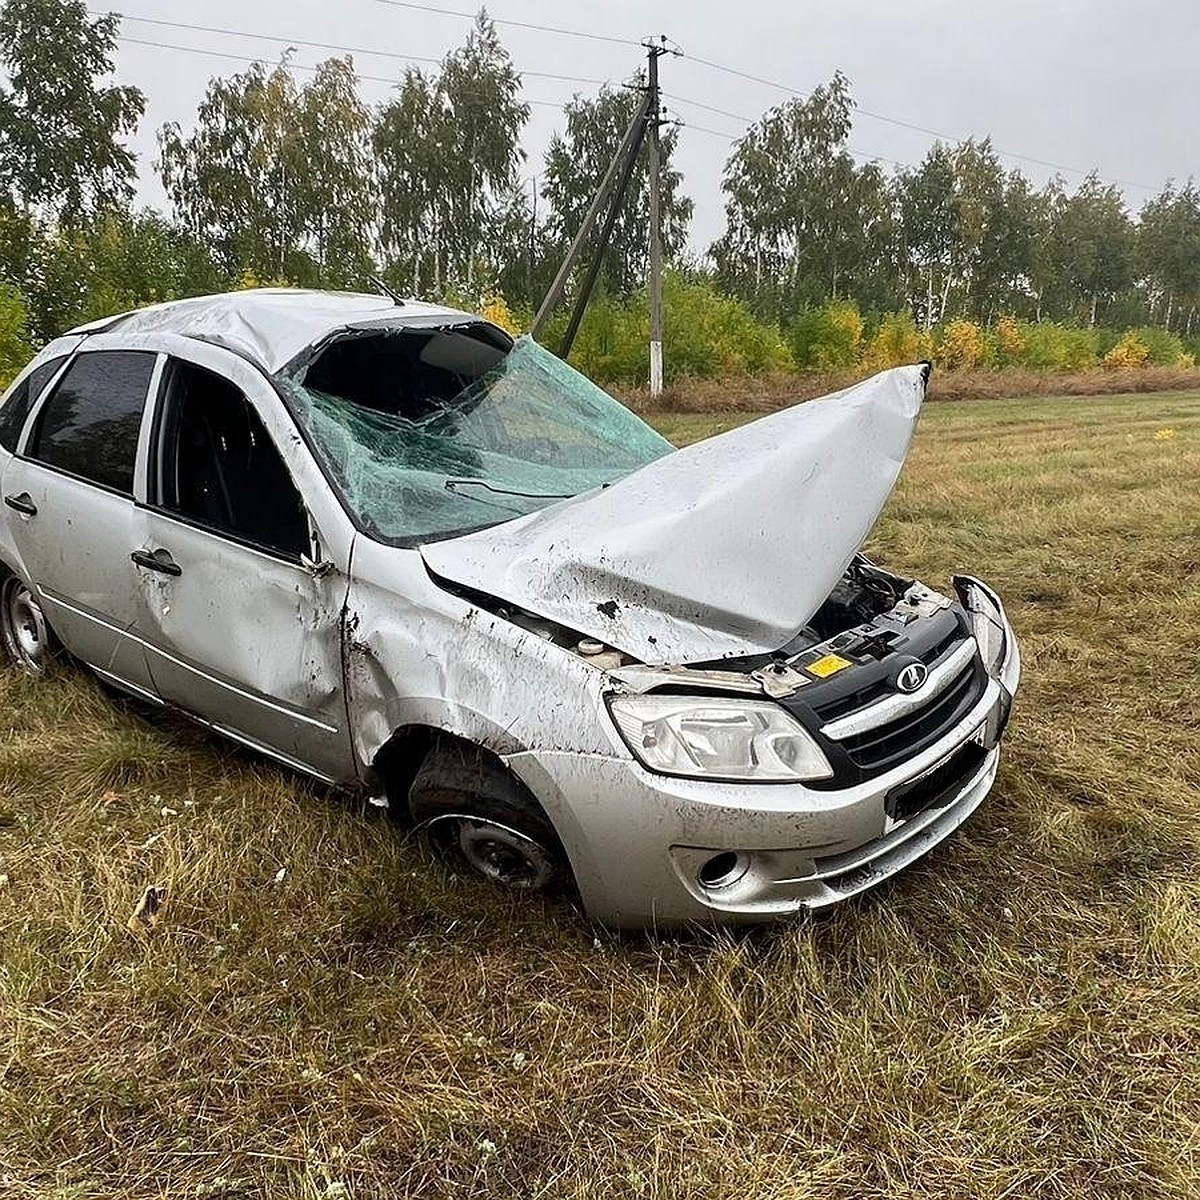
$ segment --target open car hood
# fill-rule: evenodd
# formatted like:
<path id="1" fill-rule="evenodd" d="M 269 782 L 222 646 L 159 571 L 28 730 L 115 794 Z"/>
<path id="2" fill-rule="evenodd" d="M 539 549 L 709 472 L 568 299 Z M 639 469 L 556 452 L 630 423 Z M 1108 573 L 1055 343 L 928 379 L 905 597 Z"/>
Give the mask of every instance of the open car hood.
<path id="1" fill-rule="evenodd" d="M 911 442 L 929 374 L 927 365 L 892 369 L 839 393 L 793 407 L 672 453 L 605 487 L 487 530 L 424 546 L 420 552 L 434 575 L 515 605 L 597 639 L 651 665 L 705 662 L 777 650 L 795 638 L 821 606 L 873 527 L 896 482 Z"/>

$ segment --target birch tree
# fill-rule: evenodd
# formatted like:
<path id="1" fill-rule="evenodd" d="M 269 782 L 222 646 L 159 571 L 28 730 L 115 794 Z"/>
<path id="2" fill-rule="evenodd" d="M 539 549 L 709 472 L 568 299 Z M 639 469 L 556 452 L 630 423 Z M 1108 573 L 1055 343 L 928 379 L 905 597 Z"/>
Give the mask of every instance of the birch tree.
<path id="1" fill-rule="evenodd" d="M 209 247 L 229 279 L 248 272 L 259 279 L 308 284 L 362 285 L 370 267 L 376 206 L 369 152 L 370 111 L 359 101 L 350 59 L 330 59 L 320 65 L 313 80 L 299 91 L 285 62 L 270 70 L 256 62 L 242 74 L 211 80 L 193 130 L 184 135 L 177 123 L 164 126 L 159 132 L 159 171 L 178 220 L 189 235 Z"/>
<path id="2" fill-rule="evenodd" d="M 878 238 L 869 236 L 887 220 L 887 199 L 878 168 L 872 164 L 858 169 L 846 143 L 851 127 L 852 104 L 847 79 L 838 73 L 829 84 L 815 89 L 807 99 L 796 99 L 770 110 L 736 142 L 723 175 L 727 231 L 712 250 L 719 278 L 729 290 L 750 300 L 759 311 L 787 321 L 806 305 L 843 293 L 852 280 L 865 278 L 880 263 L 870 261 L 879 251 Z"/>
<path id="3" fill-rule="evenodd" d="M 72 222 L 93 211 L 127 202 L 132 195 L 137 159 L 122 139 L 133 134 L 144 109 L 145 97 L 136 87 L 101 82 L 113 72 L 118 24 L 116 13 L 92 18 L 82 0 L 7 0 L 0 8 L 0 62 L 10 82 L 0 88 L 0 198 L 25 215 Z"/>
<path id="4" fill-rule="evenodd" d="M 396 97 L 381 109 L 373 137 L 382 197 L 382 241 L 392 279 L 415 292 L 431 289 L 436 296 L 453 287 L 476 291 L 492 282 L 509 250 L 514 214 L 522 208 L 520 136 L 529 116 L 529 106 L 522 100 L 520 79 L 492 24 L 481 11 L 464 45 L 447 55 L 434 75 L 407 70 Z"/>

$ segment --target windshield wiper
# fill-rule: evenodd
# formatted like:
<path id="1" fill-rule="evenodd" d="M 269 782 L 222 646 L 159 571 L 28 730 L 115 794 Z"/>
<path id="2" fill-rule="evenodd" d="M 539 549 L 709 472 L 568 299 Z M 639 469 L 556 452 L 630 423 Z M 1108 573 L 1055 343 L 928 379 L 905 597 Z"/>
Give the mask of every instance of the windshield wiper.
<path id="1" fill-rule="evenodd" d="M 482 488 L 495 494 L 534 499 L 542 499 L 551 500 L 572 498 L 575 493 L 557 494 L 533 493 L 497 487 L 481 479 L 475 478 L 448 478 L 443 485 L 446 491 L 455 492 L 461 487 L 473 486 Z"/>

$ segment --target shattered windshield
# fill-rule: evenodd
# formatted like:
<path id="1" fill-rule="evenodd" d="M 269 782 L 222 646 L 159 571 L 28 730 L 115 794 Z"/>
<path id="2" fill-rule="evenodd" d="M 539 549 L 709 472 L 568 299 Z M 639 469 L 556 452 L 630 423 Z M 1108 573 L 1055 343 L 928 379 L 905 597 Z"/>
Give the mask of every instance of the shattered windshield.
<path id="1" fill-rule="evenodd" d="M 304 369 L 279 379 L 327 470 L 362 526 L 379 540 L 408 547 L 448 538 L 506 521 L 611 482 L 672 451 L 673 446 L 612 397 L 527 336 L 511 344 L 488 325 L 475 324 L 443 329 L 370 330 L 335 341 Z"/>

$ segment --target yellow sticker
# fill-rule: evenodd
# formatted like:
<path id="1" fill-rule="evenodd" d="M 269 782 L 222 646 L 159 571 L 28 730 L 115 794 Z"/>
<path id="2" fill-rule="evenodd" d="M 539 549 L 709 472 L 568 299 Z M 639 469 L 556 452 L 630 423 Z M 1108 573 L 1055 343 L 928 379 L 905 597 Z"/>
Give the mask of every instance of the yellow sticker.
<path id="1" fill-rule="evenodd" d="M 803 668 L 810 674 L 822 679 L 830 677 L 853 664 L 835 653 L 830 653 Z"/>

